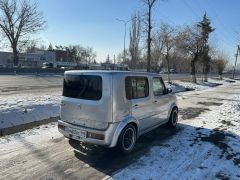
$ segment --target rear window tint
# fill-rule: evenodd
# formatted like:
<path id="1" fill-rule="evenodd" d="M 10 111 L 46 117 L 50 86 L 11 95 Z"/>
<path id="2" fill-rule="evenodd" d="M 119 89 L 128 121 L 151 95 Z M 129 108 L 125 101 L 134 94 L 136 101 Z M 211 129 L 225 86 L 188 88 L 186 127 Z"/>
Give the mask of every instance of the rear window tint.
<path id="1" fill-rule="evenodd" d="M 63 96 L 73 98 L 89 100 L 100 100 L 102 96 L 102 79 L 100 76 L 90 75 L 65 75 L 64 79 L 63 88 Z"/>
<path id="2" fill-rule="evenodd" d="M 126 77 L 125 84 L 126 98 L 130 100 L 133 99 L 143 98 L 148 96 L 149 94 L 149 90 L 148 79 L 145 77 L 133 76 Z"/>

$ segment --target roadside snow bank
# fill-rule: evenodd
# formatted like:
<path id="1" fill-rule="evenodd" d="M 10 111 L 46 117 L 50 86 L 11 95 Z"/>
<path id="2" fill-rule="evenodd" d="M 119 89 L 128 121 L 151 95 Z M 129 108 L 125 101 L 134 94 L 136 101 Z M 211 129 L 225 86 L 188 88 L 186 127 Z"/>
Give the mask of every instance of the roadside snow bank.
<path id="1" fill-rule="evenodd" d="M 170 84 L 166 83 L 167 87 L 172 89 L 174 93 L 182 92 L 187 91 L 195 90 L 200 91 L 208 89 L 224 84 L 226 85 L 230 83 L 233 83 L 233 81 L 229 81 L 228 79 L 220 80 L 212 79 L 210 77 L 208 82 L 197 81 L 199 82 L 197 83 L 195 83 L 183 81 L 177 80 L 172 82 L 174 83 Z"/>
<path id="2" fill-rule="evenodd" d="M 161 145 L 152 147 L 149 152 L 138 160 L 138 161 L 123 169 L 113 176 L 113 179 L 119 180 L 122 179 L 139 179 L 137 180 L 146 179 L 215 179 L 240 179 L 240 151 L 239 153 L 240 145 L 240 96 L 232 96 L 230 101 L 226 102 L 220 106 L 211 107 L 211 111 L 202 114 L 197 118 L 190 120 L 181 121 L 178 128 L 179 132 L 172 138 Z"/>
<path id="3" fill-rule="evenodd" d="M 59 115 L 60 100 L 61 96 L 60 97 L 60 92 L 51 92 L 47 94 L 49 95 L 26 94 L 17 95 L 11 96 L 1 96 L 0 99 L 1 99 L 0 104 L 0 129 L 2 129 L 32 122 L 47 119 L 51 117 L 55 117 Z"/>

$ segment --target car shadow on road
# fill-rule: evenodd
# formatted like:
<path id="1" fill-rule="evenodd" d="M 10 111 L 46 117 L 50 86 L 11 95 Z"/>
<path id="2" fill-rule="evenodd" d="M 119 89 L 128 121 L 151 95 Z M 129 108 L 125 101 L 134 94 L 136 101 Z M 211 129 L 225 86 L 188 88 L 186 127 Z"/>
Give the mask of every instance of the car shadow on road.
<path id="1" fill-rule="evenodd" d="M 69 143 L 74 149 L 75 156 L 80 160 L 84 162 L 94 168 L 104 173 L 109 175 L 114 172 L 125 167 L 130 164 L 134 162 L 142 156 L 147 155 L 149 151 L 152 146 L 164 146 L 164 142 L 171 138 L 183 129 L 183 127 L 179 127 L 174 129 L 168 127 L 164 125 L 138 138 L 134 151 L 131 153 L 126 155 L 121 153 L 117 148 L 107 148 L 94 145 L 84 144 L 73 140 L 69 140 Z"/>

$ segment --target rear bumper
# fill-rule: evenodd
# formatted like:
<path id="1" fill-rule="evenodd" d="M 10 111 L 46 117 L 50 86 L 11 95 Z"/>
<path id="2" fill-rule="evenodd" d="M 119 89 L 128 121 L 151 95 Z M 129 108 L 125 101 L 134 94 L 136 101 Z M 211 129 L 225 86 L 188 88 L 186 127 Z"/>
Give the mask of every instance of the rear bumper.
<path id="1" fill-rule="evenodd" d="M 115 132 L 117 128 L 119 123 L 110 123 L 107 129 L 102 131 L 88 128 L 82 127 L 75 125 L 70 124 L 66 122 L 59 120 L 58 119 L 58 124 L 59 124 L 58 128 L 59 132 L 63 134 L 64 136 L 68 138 L 77 140 L 81 142 L 85 142 L 88 143 L 93 144 L 110 147 L 114 147 L 116 145 L 112 143 L 114 138 Z M 101 135 L 104 135 L 104 139 L 102 140 L 97 139 L 88 137 L 84 138 L 77 136 L 71 134 L 66 131 L 67 127 L 68 129 L 69 127 L 75 129 L 88 132 L 87 133 L 93 133 Z M 59 128 L 60 126 L 65 128 Z"/>

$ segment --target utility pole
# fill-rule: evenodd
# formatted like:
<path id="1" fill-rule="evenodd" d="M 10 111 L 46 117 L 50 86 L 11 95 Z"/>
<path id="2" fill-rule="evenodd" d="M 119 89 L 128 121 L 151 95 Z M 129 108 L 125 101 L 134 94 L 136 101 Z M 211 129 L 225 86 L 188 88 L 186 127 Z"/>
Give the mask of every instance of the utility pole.
<path id="1" fill-rule="evenodd" d="M 240 52 L 240 46 L 238 44 L 237 51 L 237 52 L 235 56 L 236 56 L 236 58 L 233 72 L 233 78 L 232 76 L 233 80 L 235 77 L 235 73 L 237 62 L 238 56 Z"/>
<path id="2" fill-rule="evenodd" d="M 114 55 L 114 71 L 115 69 L 116 64 L 115 59 L 115 53 Z"/>

